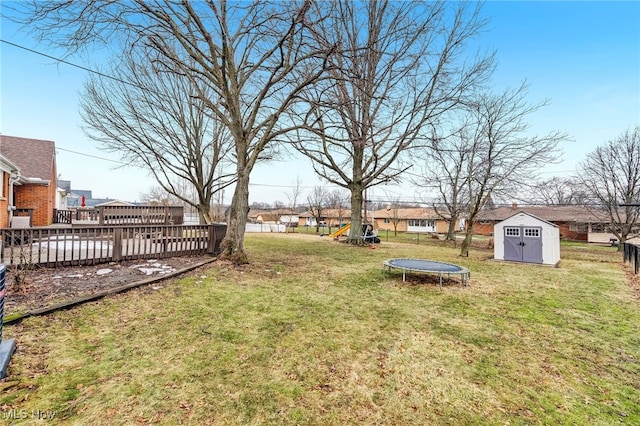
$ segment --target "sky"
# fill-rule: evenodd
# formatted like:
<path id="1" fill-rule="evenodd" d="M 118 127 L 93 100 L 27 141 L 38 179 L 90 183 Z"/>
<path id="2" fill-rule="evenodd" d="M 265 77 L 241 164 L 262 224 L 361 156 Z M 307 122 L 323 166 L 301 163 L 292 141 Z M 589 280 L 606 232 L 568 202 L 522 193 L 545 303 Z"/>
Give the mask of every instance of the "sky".
<path id="1" fill-rule="evenodd" d="M 482 15 L 490 20 L 487 29 L 475 42 L 480 49 L 496 50 L 498 65 L 491 82 L 497 92 L 525 81 L 529 84 L 529 101 L 534 104 L 548 99 L 548 105 L 529 117 L 530 133 L 542 135 L 557 130 L 567 133 L 572 140 L 561 144 L 563 155 L 560 163 L 549 165 L 540 171 L 543 178 L 565 177 L 575 173 L 579 162 L 592 150 L 640 123 L 640 1 L 615 2 L 491 1 L 484 4 Z M 79 109 L 79 100 L 88 72 L 5 43 L 10 42 L 58 58 L 61 53 L 36 42 L 27 32 L 7 19 L 7 2 L 3 1 L 0 27 L 0 134 L 55 141 L 59 179 L 70 180 L 72 189 L 92 190 L 94 197 L 136 201 L 155 184 L 145 171 L 120 163 L 117 155 L 103 151 L 83 133 Z M 257 166 L 251 178 L 250 202 L 288 201 L 298 180 L 302 194 L 323 183 L 317 178 L 306 159 L 289 159 Z M 421 201 L 423 191 L 407 183 L 376 188 L 369 191 L 368 198 L 380 201 L 388 200 Z M 233 194 L 228 188 L 223 201 L 229 203 Z M 75 64 L 87 65 L 72 59 Z"/>

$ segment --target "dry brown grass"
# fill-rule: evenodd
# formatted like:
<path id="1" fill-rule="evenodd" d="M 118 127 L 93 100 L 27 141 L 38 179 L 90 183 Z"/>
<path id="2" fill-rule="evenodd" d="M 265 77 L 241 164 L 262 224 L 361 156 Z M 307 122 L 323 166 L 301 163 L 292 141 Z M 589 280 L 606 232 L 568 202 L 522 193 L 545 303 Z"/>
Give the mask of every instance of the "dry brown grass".
<path id="1" fill-rule="evenodd" d="M 561 268 L 490 261 L 488 251 L 474 250 L 469 258 L 457 258 L 457 250 L 439 242 L 428 244 L 383 243 L 375 249 L 352 247 L 312 235 L 249 235 L 247 243 L 251 264 L 238 267 L 220 261 L 205 273 L 166 284 L 160 290 L 142 289 L 48 317 L 33 318 L 6 329 L 6 335 L 18 339 L 19 351 L 14 355 L 1 398 L 3 413 L 54 410 L 59 424 L 125 425 L 136 424 L 325 424 L 603 424 L 640 422 L 640 411 L 634 401 L 640 400 L 639 306 L 617 253 L 600 249 L 564 247 Z M 393 257 L 419 257 L 461 264 L 471 270 L 471 286 L 465 289 L 456 281 L 447 282 L 441 292 L 431 280 L 413 275 L 406 284 L 398 274 L 382 276 L 382 260 Z"/>

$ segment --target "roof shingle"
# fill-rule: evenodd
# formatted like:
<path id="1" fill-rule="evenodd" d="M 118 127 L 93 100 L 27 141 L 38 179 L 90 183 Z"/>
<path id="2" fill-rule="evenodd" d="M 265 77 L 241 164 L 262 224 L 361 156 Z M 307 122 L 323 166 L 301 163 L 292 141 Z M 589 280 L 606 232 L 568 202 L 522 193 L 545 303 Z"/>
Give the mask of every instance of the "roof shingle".
<path id="1" fill-rule="evenodd" d="M 33 139 L 12 136 L 0 135 L 0 153 L 17 165 L 20 169 L 21 176 L 25 178 L 34 178 L 48 181 L 52 178 L 51 174 L 55 163 L 55 144 L 53 141 Z"/>
<path id="2" fill-rule="evenodd" d="M 549 222 L 570 222 L 587 223 L 600 222 L 609 220 L 605 214 L 596 210 L 578 206 L 520 206 L 516 207 L 498 207 L 494 209 L 483 211 L 476 220 L 480 222 L 485 221 L 501 221 L 519 212 L 527 213 Z"/>

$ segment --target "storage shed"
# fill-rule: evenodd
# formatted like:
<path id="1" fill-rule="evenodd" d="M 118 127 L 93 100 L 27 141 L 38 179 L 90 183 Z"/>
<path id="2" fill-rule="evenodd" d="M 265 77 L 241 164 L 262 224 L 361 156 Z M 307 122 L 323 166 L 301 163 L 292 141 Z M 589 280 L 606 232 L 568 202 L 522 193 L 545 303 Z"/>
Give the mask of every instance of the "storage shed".
<path id="1" fill-rule="evenodd" d="M 525 212 L 519 212 L 494 225 L 494 259 L 500 260 L 553 265 L 557 265 L 560 260 L 560 238 L 559 229 L 556 225 Z"/>

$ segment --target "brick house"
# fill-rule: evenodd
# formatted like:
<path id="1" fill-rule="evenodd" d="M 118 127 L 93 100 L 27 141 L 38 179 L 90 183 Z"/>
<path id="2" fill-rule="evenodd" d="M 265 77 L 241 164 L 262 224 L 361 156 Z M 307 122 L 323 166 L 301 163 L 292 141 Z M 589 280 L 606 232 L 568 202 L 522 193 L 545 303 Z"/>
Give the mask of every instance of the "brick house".
<path id="1" fill-rule="evenodd" d="M 32 212 L 32 226 L 46 226 L 52 224 L 57 192 L 57 176 L 55 156 L 55 143 L 52 141 L 0 135 L 0 157 L 6 160 L 5 165 L 10 166 L 2 168 L 3 193 L 0 202 L 0 226 L 7 227 L 13 213 L 11 205 L 17 209 Z"/>

